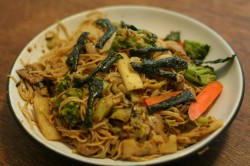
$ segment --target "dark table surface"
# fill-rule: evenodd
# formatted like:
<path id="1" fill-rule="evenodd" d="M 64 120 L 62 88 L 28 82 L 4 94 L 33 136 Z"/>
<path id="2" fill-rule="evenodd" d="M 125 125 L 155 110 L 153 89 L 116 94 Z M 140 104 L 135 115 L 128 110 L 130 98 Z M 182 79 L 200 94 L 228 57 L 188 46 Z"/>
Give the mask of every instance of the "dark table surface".
<path id="1" fill-rule="evenodd" d="M 249 47 L 250 41 L 250 0 L 244 0 L 174 0 L 111 0 L 107 1 L 101 0 L 59 0 L 55 1 L 47 0 L 41 0 L 37 1 L 29 0 L 0 0 L 0 64 L 0 89 L 1 93 L 0 100 L 0 166 L 29 166 L 34 165 L 38 166 L 75 165 L 87 165 L 73 161 L 51 151 L 31 140 L 17 124 L 12 115 L 7 100 L 7 76 L 15 59 L 28 42 L 36 35 L 45 28 L 56 21 L 73 14 L 90 9 L 106 6 L 115 5 L 143 5 L 159 7 L 178 12 L 194 18 L 209 26 L 221 35 L 233 48 L 238 55 L 242 65 L 245 75 L 245 83 L 246 83 L 244 100 L 237 116 L 229 128 L 223 133 L 209 146 L 209 150 L 202 155 L 193 155 L 181 160 L 171 163 L 175 165 L 211 166 L 209 165 L 221 166 L 238 165 L 243 166 L 250 165 L 250 106 L 249 102 L 250 98 L 249 76 L 250 70 L 250 51 Z"/>

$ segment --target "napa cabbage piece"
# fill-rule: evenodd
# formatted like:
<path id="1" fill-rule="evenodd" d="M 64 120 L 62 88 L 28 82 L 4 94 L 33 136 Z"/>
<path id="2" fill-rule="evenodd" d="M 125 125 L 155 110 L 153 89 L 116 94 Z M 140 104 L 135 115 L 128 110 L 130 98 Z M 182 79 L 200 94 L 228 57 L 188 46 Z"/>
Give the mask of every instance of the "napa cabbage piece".
<path id="1" fill-rule="evenodd" d="M 55 125 L 49 121 L 49 115 L 51 115 L 51 113 L 49 103 L 49 98 L 41 96 L 38 92 L 35 92 L 34 99 L 34 109 L 39 128 L 46 139 L 51 140 L 60 140 L 62 137 L 58 131 L 56 129 Z"/>
<path id="2" fill-rule="evenodd" d="M 92 117 L 95 122 L 99 122 L 105 118 L 111 111 L 111 110 L 113 107 L 114 103 L 112 99 L 109 98 L 111 97 L 103 97 L 97 102 L 95 111 L 94 112 Z"/>
<path id="3" fill-rule="evenodd" d="M 128 122 L 130 119 L 132 109 L 130 108 L 116 108 L 118 109 L 114 109 L 113 112 L 110 117 L 112 119 L 116 119 L 124 122 Z"/>
<path id="4" fill-rule="evenodd" d="M 150 155 L 158 153 L 164 154 L 168 154 L 177 152 L 177 139 L 176 135 L 172 134 L 168 136 L 167 140 L 164 139 L 162 135 L 154 135 L 150 140 L 142 142 L 141 143 L 132 138 L 123 140 L 122 143 L 122 158 L 124 159 L 131 160 L 132 157 L 138 157 Z"/>

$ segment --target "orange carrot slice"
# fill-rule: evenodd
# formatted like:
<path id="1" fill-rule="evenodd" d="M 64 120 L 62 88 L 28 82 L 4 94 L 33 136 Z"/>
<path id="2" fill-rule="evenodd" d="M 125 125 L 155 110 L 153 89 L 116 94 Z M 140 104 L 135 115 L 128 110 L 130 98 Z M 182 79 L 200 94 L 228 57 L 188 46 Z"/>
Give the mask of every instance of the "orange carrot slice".
<path id="1" fill-rule="evenodd" d="M 207 110 L 209 106 L 213 105 L 212 104 L 220 94 L 222 92 L 223 86 L 220 82 L 216 81 L 207 85 L 196 97 L 196 102 L 193 102 L 190 106 L 188 111 L 189 117 L 191 120 L 195 120 Z"/>
<path id="2" fill-rule="evenodd" d="M 182 47 L 184 47 L 184 42 L 177 42 L 177 44 L 178 44 Z"/>
<path id="3" fill-rule="evenodd" d="M 163 95 L 154 97 L 148 98 L 144 100 L 147 106 L 150 106 L 158 103 L 168 99 L 172 97 L 177 95 L 183 91 L 171 91 L 173 92 L 169 92 Z"/>

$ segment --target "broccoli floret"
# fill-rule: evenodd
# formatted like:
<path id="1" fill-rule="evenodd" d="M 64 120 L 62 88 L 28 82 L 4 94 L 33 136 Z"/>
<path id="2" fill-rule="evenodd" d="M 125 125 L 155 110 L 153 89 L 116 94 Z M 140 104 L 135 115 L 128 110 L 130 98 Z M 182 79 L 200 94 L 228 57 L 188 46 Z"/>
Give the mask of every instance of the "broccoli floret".
<path id="1" fill-rule="evenodd" d="M 144 35 L 143 39 L 145 43 L 147 46 L 145 47 L 148 47 L 148 45 L 151 46 L 155 46 L 155 43 L 157 39 L 157 36 L 149 31 L 140 29 L 138 30 L 137 31 L 138 34 L 143 34 Z"/>
<path id="2" fill-rule="evenodd" d="M 71 126 L 74 126 L 75 124 L 82 123 L 82 122 L 79 111 L 80 104 L 75 102 L 72 102 L 72 101 L 68 103 L 58 112 L 58 117 L 59 115 L 60 119 L 62 119 L 68 124 Z"/>
<path id="3" fill-rule="evenodd" d="M 184 48 L 187 54 L 191 59 L 195 59 L 204 60 L 204 59 L 208 53 L 210 49 L 210 46 L 209 45 L 194 41 L 186 40 L 184 42 Z"/>
<path id="4" fill-rule="evenodd" d="M 193 64 L 189 64 L 187 69 L 184 74 L 185 79 L 193 83 L 196 83 L 200 85 L 206 85 L 210 83 L 211 82 L 216 81 L 216 75 L 213 68 L 209 66 L 204 66 Z"/>
<path id="5" fill-rule="evenodd" d="M 123 28 L 119 28 L 121 29 L 118 29 L 111 48 L 114 51 L 119 51 L 120 49 L 137 48 L 142 48 L 155 46 L 155 43 L 157 39 L 157 36 L 152 33 L 148 31 L 139 29 L 140 30 L 134 30 Z"/>
<path id="6" fill-rule="evenodd" d="M 70 97 L 76 97 L 80 99 L 82 98 L 83 94 L 83 90 L 78 88 L 68 88 L 66 92 L 58 97 L 55 97 L 51 99 L 51 107 L 56 110 L 58 110 L 54 112 L 59 119 L 60 119 L 68 125 L 72 127 L 73 127 L 77 124 L 79 124 L 83 123 L 83 122 L 80 115 L 80 103 L 73 101 L 71 101 L 66 104 L 59 110 L 61 103 L 67 98 Z"/>
<path id="7" fill-rule="evenodd" d="M 81 100 L 83 93 L 82 89 L 76 88 L 70 88 L 65 94 L 69 97 L 73 96 L 76 97 L 80 98 Z"/>
<path id="8" fill-rule="evenodd" d="M 71 81 L 69 77 L 67 76 L 63 78 L 57 85 L 55 89 L 57 93 L 60 93 L 68 89 L 71 85 Z"/>

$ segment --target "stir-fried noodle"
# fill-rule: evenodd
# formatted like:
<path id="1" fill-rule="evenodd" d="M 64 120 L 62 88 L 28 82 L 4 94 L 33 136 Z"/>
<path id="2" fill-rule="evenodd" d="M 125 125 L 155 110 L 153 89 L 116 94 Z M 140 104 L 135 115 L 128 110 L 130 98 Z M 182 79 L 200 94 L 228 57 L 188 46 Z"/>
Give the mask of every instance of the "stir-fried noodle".
<path id="1" fill-rule="evenodd" d="M 26 64 L 23 69 L 17 71 L 21 79 L 17 85 L 20 96 L 27 104 L 19 107 L 31 124 L 37 121 L 39 127 L 46 138 L 52 140 L 65 141 L 73 147 L 74 151 L 85 156 L 100 158 L 110 158 L 116 160 L 146 161 L 170 153 L 174 153 L 195 143 L 221 126 L 222 122 L 206 116 L 206 123 L 190 120 L 188 114 L 189 105 L 194 100 L 188 100 L 162 109 L 150 110 L 145 100 L 158 96 L 162 96 L 175 91 L 182 92 L 186 90 L 194 97 L 204 88 L 190 83 L 183 76 L 184 70 L 171 67 L 163 67 L 169 77 L 163 77 L 142 72 L 132 69 L 136 65 L 140 65 L 148 59 L 155 61 L 171 57 L 176 57 L 188 63 L 190 59 L 180 45 L 175 42 L 161 39 L 150 32 L 120 23 L 107 22 L 106 15 L 102 13 L 96 12 L 89 15 L 79 28 L 73 34 L 69 34 L 64 26 L 60 23 L 58 27 L 64 32 L 66 37 L 62 38 L 55 32 L 47 32 L 46 37 L 49 51 L 45 53 L 37 63 Z M 134 49 L 147 48 L 150 47 L 160 47 L 165 49 L 150 52 L 150 57 L 134 56 L 130 50 Z M 108 37 L 102 48 L 96 48 L 97 44 L 111 27 L 115 27 L 115 32 Z M 34 105 L 36 118 L 33 118 L 27 107 L 28 103 Z M 83 40 L 78 39 L 83 32 L 88 32 Z M 98 24 L 97 20 L 106 20 Z M 79 55 L 72 55 L 78 51 Z M 48 124 L 49 128 L 43 127 Z M 102 88 L 98 90 L 100 84 Z M 132 68 L 132 62 L 135 64 Z"/>

